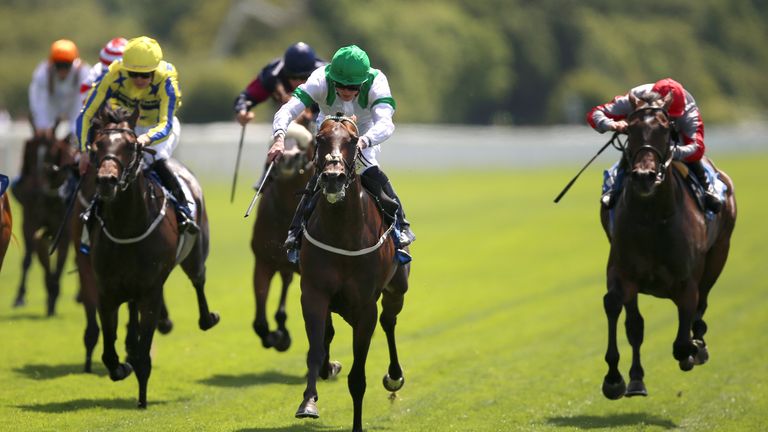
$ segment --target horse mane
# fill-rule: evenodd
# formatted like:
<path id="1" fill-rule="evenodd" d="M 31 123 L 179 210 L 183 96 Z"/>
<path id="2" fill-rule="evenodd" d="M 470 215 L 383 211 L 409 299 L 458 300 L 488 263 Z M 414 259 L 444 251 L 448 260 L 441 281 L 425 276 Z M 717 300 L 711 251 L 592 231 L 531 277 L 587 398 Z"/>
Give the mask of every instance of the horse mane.
<path id="1" fill-rule="evenodd" d="M 99 110 L 97 114 L 92 121 L 92 125 L 97 129 L 103 129 L 108 124 L 119 124 L 123 122 L 128 122 L 132 129 L 135 125 L 135 121 L 139 110 L 131 111 L 123 107 L 119 106 L 117 108 L 113 108 L 106 104 L 103 109 Z"/>

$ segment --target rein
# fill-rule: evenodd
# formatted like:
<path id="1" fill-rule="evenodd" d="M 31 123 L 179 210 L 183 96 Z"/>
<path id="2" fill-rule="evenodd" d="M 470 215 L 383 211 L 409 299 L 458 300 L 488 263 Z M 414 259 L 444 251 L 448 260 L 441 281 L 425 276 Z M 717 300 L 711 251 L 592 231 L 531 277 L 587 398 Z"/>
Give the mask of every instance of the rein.
<path id="1" fill-rule="evenodd" d="M 156 228 L 164 218 L 166 214 L 167 200 L 167 195 L 163 193 L 163 202 L 161 206 L 161 210 L 145 232 L 138 236 L 129 238 L 119 238 L 114 236 L 107 230 L 105 222 L 103 221 L 98 212 L 95 212 L 95 216 L 101 226 L 101 228 L 105 235 L 113 242 L 119 244 L 131 244 L 140 242 L 149 236 Z"/>

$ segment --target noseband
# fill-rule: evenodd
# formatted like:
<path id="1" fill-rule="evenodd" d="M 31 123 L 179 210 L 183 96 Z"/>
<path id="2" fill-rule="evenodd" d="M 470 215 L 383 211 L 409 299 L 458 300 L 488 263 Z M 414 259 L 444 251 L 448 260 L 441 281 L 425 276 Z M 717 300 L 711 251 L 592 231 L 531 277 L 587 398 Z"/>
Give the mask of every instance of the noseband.
<path id="1" fill-rule="evenodd" d="M 125 128 L 107 128 L 99 131 L 99 134 L 109 136 L 113 134 L 118 134 L 126 133 L 133 137 L 131 144 L 133 144 L 133 149 L 132 158 L 127 168 L 117 156 L 113 153 L 108 153 L 98 161 L 97 168 L 97 173 L 104 162 L 110 160 L 115 162 L 118 166 L 120 170 L 120 177 L 118 181 L 118 186 L 122 192 L 134 181 L 137 176 L 141 160 L 139 147 L 135 132 L 131 129 Z M 93 158 L 95 152 L 91 150 Z"/>
<path id="2" fill-rule="evenodd" d="M 664 154 L 655 147 L 649 144 L 644 140 L 643 144 L 633 152 L 629 150 L 628 139 L 621 148 L 628 166 L 632 166 L 640 153 L 644 151 L 649 151 L 655 155 L 661 163 L 657 164 L 657 168 L 655 172 L 657 180 L 660 182 L 664 181 L 667 169 L 673 160 L 674 150 L 677 144 L 672 142 L 668 139 Z M 669 115 L 665 108 L 657 107 L 644 107 L 635 111 L 628 116 L 628 120 L 638 116 L 645 116 L 660 112 L 670 122 Z"/>

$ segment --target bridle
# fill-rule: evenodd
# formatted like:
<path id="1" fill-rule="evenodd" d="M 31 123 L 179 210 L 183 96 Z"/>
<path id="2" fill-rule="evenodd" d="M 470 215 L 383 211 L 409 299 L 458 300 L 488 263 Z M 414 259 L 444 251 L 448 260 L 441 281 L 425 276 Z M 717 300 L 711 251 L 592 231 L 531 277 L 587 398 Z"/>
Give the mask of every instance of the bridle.
<path id="1" fill-rule="evenodd" d="M 614 142 L 614 147 L 621 150 L 628 166 L 632 166 L 640 153 L 646 151 L 653 153 L 658 159 L 662 163 L 658 164 L 655 173 L 658 181 L 663 182 L 665 178 L 667 169 L 670 165 L 673 159 L 675 146 L 677 146 L 676 142 L 670 143 L 671 139 L 667 139 L 666 151 L 662 154 L 660 150 L 653 146 L 645 142 L 632 152 L 629 147 L 629 138 L 624 143 L 619 142 L 618 146 Z M 632 112 L 626 119 L 629 120 L 640 115 L 647 116 L 650 114 L 661 113 L 671 125 L 671 120 L 666 109 L 661 107 L 643 107 Z"/>
<path id="2" fill-rule="evenodd" d="M 107 153 L 98 161 L 96 171 L 98 171 L 103 163 L 109 160 L 113 161 L 118 165 L 120 172 L 120 176 L 118 180 L 118 186 L 121 191 L 125 191 L 130 184 L 137 178 L 141 160 L 141 149 L 138 143 L 136 134 L 132 129 L 126 128 L 106 128 L 98 131 L 98 135 L 104 135 L 108 137 L 113 134 L 124 133 L 133 137 L 133 139 L 128 141 L 133 145 L 132 158 L 127 167 L 125 166 L 115 153 Z M 96 155 L 95 151 L 90 149 L 91 157 L 93 160 Z"/>
<path id="3" fill-rule="evenodd" d="M 343 124 L 345 122 L 351 124 L 354 128 L 355 133 L 351 136 L 355 150 L 354 156 L 349 161 L 343 158 L 341 152 L 333 152 L 326 154 L 324 158 L 320 158 L 316 148 L 315 164 L 318 175 L 322 174 L 328 163 L 339 164 L 343 164 L 346 178 L 341 190 L 343 193 L 350 186 L 354 179 L 356 174 L 355 166 L 355 162 L 360 155 L 360 151 L 357 142 L 359 132 L 356 123 L 349 117 L 337 115 L 326 117 L 320 126 L 320 130 L 322 130 L 322 125 L 329 121 L 335 121 Z"/>

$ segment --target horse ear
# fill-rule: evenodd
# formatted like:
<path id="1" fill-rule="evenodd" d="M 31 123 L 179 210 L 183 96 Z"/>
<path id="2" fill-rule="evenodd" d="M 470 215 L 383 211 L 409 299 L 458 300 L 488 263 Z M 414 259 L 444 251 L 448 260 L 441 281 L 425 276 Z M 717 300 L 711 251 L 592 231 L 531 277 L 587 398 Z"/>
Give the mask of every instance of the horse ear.
<path id="1" fill-rule="evenodd" d="M 627 95 L 629 96 L 629 101 L 631 105 L 633 111 L 636 109 L 638 104 L 639 100 L 635 94 L 631 92 Z"/>
<path id="2" fill-rule="evenodd" d="M 131 129 L 135 129 L 135 127 L 139 117 L 140 111 L 138 107 L 136 107 L 133 111 L 128 119 L 128 122 L 131 128 Z"/>
<path id="3" fill-rule="evenodd" d="M 666 111 L 668 111 L 673 101 L 673 94 L 671 91 L 665 96 L 664 96 L 662 100 L 663 102 L 662 108 Z"/>

